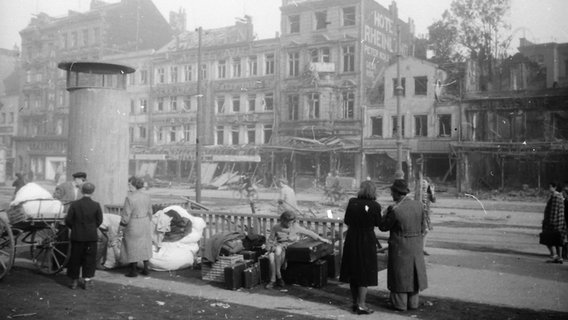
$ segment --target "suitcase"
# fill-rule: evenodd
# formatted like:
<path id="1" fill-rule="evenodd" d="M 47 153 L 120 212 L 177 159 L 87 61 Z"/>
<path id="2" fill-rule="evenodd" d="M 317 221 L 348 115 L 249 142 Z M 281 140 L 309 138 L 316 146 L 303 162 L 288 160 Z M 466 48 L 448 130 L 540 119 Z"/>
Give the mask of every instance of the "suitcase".
<path id="1" fill-rule="evenodd" d="M 286 250 L 286 257 L 287 261 L 300 262 L 313 262 L 324 257 L 325 256 L 333 253 L 333 249 L 331 244 L 324 243 L 318 240 L 308 239 L 304 239 L 299 241 L 288 246 Z"/>
<path id="2" fill-rule="evenodd" d="M 339 277 L 340 271 L 340 256 L 338 252 L 331 253 L 333 254 L 328 255 L 323 258 L 327 263 L 328 277 L 334 279 L 338 277 Z"/>
<path id="3" fill-rule="evenodd" d="M 225 287 L 230 290 L 235 290 L 241 288 L 243 285 L 243 272 L 245 269 L 245 263 L 239 263 L 232 266 L 226 267 L 224 269 L 224 277 Z"/>
<path id="4" fill-rule="evenodd" d="M 243 255 L 244 259 L 247 260 L 252 260 L 257 263 L 259 254 L 257 251 L 248 250 L 244 250 L 244 251 L 239 252 L 239 254 Z"/>
<path id="5" fill-rule="evenodd" d="M 270 271 L 269 273 L 270 268 L 269 264 L 270 264 L 269 258 L 266 256 L 261 256 L 258 261 L 259 261 L 260 275 L 261 279 L 261 283 L 266 283 L 270 281 Z"/>
<path id="6" fill-rule="evenodd" d="M 311 263 L 301 262 L 288 262 L 287 267 L 282 273 L 284 281 L 289 284 L 298 284 L 304 286 L 314 287 L 319 288 L 324 287 L 327 283 L 328 273 L 326 260 L 321 259 Z"/>
<path id="7" fill-rule="evenodd" d="M 258 263 L 257 263 L 243 271 L 243 284 L 244 288 L 249 289 L 253 288 L 255 286 L 260 284 L 260 267 Z"/>

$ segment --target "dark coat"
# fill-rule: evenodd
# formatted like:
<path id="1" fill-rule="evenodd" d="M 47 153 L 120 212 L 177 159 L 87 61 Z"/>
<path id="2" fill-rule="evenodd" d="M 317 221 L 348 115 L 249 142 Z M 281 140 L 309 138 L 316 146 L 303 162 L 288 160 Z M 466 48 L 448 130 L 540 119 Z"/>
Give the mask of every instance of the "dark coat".
<path id="1" fill-rule="evenodd" d="M 80 242 L 98 241 L 97 229 L 102 224 L 103 216 L 100 204 L 89 197 L 84 197 L 71 203 L 70 207 L 65 219 L 65 223 L 71 230 L 71 241 L 82 241 Z"/>
<path id="2" fill-rule="evenodd" d="M 380 230 L 385 231 L 390 231 L 388 251 L 388 271 L 387 286 L 390 291 L 395 292 L 417 292 L 427 288 L 427 280 L 425 262 L 423 252 L 423 234 L 425 230 L 424 219 L 424 207 L 420 201 L 415 200 L 405 197 L 399 203 L 388 209 L 380 224 Z"/>
<path id="3" fill-rule="evenodd" d="M 375 286 L 378 284 L 377 275 L 378 271 L 377 260 L 377 240 L 374 232 L 374 228 L 379 225 L 381 214 L 381 206 L 375 200 L 351 198 L 346 209 L 344 221 L 348 228 L 345 240 L 340 272 L 340 281 L 345 282 L 353 282 L 360 286 Z"/>

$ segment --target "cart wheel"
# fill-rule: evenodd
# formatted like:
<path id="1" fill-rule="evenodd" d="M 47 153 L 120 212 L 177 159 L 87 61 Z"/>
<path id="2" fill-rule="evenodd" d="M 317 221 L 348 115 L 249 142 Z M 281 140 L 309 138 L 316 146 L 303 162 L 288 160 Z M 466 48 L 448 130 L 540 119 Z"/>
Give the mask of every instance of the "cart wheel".
<path id="1" fill-rule="evenodd" d="M 0 280 L 4 278 L 10 270 L 15 258 L 15 244 L 13 234 L 8 222 L 0 218 Z"/>
<path id="2" fill-rule="evenodd" d="M 56 223 L 49 223 L 45 229 L 36 230 L 31 238 L 34 239 L 32 260 L 38 271 L 44 274 L 55 274 L 61 271 L 66 265 L 69 259 L 71 247 L 69 237 L 69 230 L 66 226 Z"/>

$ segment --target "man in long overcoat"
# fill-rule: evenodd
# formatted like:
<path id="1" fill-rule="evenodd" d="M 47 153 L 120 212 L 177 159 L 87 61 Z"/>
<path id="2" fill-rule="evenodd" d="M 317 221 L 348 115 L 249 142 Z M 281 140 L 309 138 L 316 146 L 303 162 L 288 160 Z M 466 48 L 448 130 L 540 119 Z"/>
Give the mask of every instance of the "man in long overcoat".
<path id="1" fill-rule="evenodd" d="M 379 229 L 383 231 L 390 231 L 388 253 L 387 287 L 391 291 L 390 298 L 394 308 L 402 311 L 419 308 L 419 292 L 427 288 L 427 280 L 425 263 L 423 251 L 423 234 L 425 230 L 424 219 L 424 207 L 420 201 L 414 200 L 407 196 L 409 192 L 408 183 L 404 180 L 395 180 L 391 188 L 391 194 L 395 203 L 387 209 L 386 214 L 382 217 Z"/>

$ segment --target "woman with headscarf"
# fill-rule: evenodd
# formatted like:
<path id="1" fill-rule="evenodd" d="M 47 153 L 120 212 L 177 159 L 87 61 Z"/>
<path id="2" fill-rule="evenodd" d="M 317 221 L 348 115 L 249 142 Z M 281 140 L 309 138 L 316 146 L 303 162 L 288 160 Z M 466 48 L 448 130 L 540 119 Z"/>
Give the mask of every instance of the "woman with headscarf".
<path id="1" fill-rule="evenodd" d="M 120 226 L 123 231 L 123 238 L 121 250 L 121 262 L 129 264 L 129 271 L 125 276 L 132 277 L 136 277 L 138 272 L 137 269 L 137 263 L 143 260 L 143 275 L 148 275 L 149 271 L 148 266 L 149 260 L 152 256 L 152 206 L 150 196 L 143 191 L 144 183 L 142 179 L 136 177 L 132 177 L 128 179 L 129 185 L 129 193 L 125 200 L 124 208 L 122 212 Z"/>
<path id="2" fill-rule="evenodd" d="M 377 272 L 378 274 L 377 255 L 377 239 L 373 229 L 380 224 L 381 212 L 381 206 L 376 200 L 376 186 L 370 181 L 362 181 L 356 198 L 351 198 L 348 203 L 344 218 L 344 222 L 348 227 L 347 233 L 345 239 L 340 271 L 340 281 L 349 283 L 353 302 L 352 307 L 352 311 L 358 314 L 370 314 L 374 312 L 366 306 L 366 301 L 367 287 L 378 285 Z"/>

